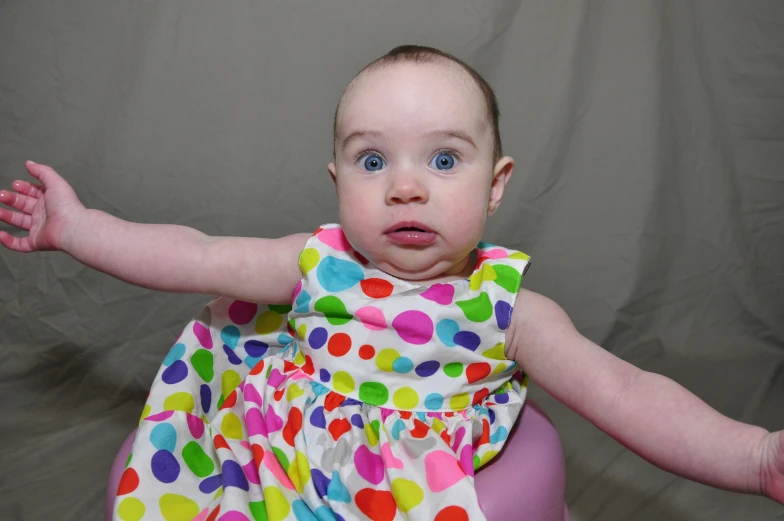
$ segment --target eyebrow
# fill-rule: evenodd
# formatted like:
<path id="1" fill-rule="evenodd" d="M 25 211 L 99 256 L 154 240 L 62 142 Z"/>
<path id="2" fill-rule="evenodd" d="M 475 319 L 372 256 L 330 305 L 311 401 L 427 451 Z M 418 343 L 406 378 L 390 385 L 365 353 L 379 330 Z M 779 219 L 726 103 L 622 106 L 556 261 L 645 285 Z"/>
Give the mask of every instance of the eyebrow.
<path id="1" fill-rule="evenodd" d="M 478 147 L 470 135 L 463 131 L 459 130 L 445 129 L 447 130 L 437 130 L 426 134 L 429 136 L 439 136 L 452 137 L 466 142 L 476 149 L 478 149 Z M 343 141 L 342 148 L 345 149 L 351 141 L 367 137 L 379 137 L 383 135 L 380 131 L 366 130 L 357 130 L 348 134 Z"/>

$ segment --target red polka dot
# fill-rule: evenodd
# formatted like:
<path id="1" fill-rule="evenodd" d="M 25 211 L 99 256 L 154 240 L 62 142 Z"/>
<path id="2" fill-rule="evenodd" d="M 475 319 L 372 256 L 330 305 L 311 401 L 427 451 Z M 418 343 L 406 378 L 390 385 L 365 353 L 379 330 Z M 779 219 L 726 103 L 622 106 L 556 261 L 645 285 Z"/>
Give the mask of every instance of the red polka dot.
<path id="1" fill-rule="evenodd" d="M 208 517 L 207 517 L 205 521 L 214 521 L 218 518 L 217 517 L 220 512 L 220 506 L 217 506 L 215 510 L 214 509 Z"/>
<path id="2" fill-rule="evenodd" d="M 233 407 L 236 404 L 237 396 L 236 388 L 224 401 L 221 405 L 220 409 L 228 409 Z"/>
<path id="3" fill-rule="evenodd" d="M 273 396 L 274 400 L 278 403 L 282 398 L 286 390 L 286 387 L 282 387 L 276 391 Z"/>
<path id="4" fill-rule="evenodd" d="M 343 418 L 338 420 L 333 420 L 329 425 L 328 429 L 334 440 L 337 441 L 342 435 L 351 430 L 351 425 L 347 419 Z"/>
<path id="5" fill-rule="evenodd" d="M 324 407 L 327 412 L 329 412 L 335 409 L 341 405 L 345 400 L 344 396 L 335 392 L 331 391 L 326 395 L 324 403 Z"/>
<path id="6" fill-rule="evenodd" d="M 264 361 L 262 360 L 257 363 L 252 369 L 249 374 L 251 375 L 255 375 L 259 374 L 263 371 L 264 367 Z"/>
<path id="7" fill-rule="evenodd" d="M 411 436 L 415 438 L 419 438 L 419 439 L 423 438 L 429 433 L 430 427 L 425 423 L 415 418 L 414 422 L 415 428 L 411 432 Z"/>
<path id="8" fill-rule="evenodd" d="M 137 473 L 134 469 L 129 467 L 123 473 L 117 489 L 117 496 L 127 494 L 134 491 L 138 487 L 139 483 L 139 478 Z"/>
<path id="9" fill-rule="evenodd" d="M 466 369 L 466 376 L 469 383 L 473 383 L 478 381 L 484 378 L 490 374 L 492 369 L 489 363 L 483 362 L 479 362 L 470 364 Z"/>
<path id="10" fill-rule="evenodd" d="M 302 425 L 302 414 L 299 408 L 293 407 L 289 413 L 287 422 L 283 430 L 283 437 L 286 442 L 293 447 L 294 445 L 294 437 L 300 432 Z"/>
<path id="11" fill-rule="evenodd" d="M 372 345 L 367 344 L 360 347 L 359 354 L 360 358 L 364 360 L 368 360 L 372 359 L 375 355 L 375 350 Z"/>
<path id="12" fill-rule="evenodd" d="M 488 395 L 489 397 L 489 391 L 487 388 L 483 388 L 481 389 L 475 393 L 472 403 L 472 405 L 477 405 L 483 401 Z"/>
<path id="13" fill-rule="evenodd" d="M 213 442 L 215 449 L 225 448 L 228 449 L 230 448 L 224 437 L 219 434 L 214 437 Z"/>
<path id="14" fill-rule="evenodd" d="M 467 512 L 462 508 L 458 506 L 450 506 L 441 510 L 435 517 L 434 521 L 470 521 Z"/>
<path id="15" fill-rule="evenodd" d="M 391 521 L 394 519 L 397 509 L 395 500 L 391 492 L 387 491 L 379 491 L 367 488 L 358 492 L 355 497 L 355 501 L 360 511 L 373 521 Z"/>
<path id="16" fill-rule="evenodd" d="M 305 355 L 306 362 L 302 367 L 303 372 L 304 372 L 309 375 L 313 375 L 315 371 L 312 358 L 308 355 Z"/>
<path id="17" fill-rule="evenodd" d="M 252 444 L 251 449 L 255 465 L 259 468 L 264 458 L 264 451 L 261 446 L 257 444 Z"/>
<path id="18" fill-rule="evenodd" d="M 330 354 L 336 357 L 341 357 L 347 354 L 351 347 L 351 338 L 345 333 L 336 333 L 329 339 L 328 346 L 328 350 Z"/>
<path id="19" fill-rule="evenodd" d="M 361 288 L 364 294 L 372 298 L 383 298 L 391 295 L 393 288 L 392 284 L 384 279 L 376 278 L 369 278 L 360 282 Z"/>

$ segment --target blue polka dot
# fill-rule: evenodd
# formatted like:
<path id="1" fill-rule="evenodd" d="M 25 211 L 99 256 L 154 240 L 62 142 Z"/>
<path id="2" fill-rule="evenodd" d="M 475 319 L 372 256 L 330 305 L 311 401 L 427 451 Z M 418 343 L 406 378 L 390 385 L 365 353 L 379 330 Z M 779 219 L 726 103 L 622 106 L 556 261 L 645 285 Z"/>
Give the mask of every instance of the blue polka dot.
<path id="1" fill-rule="evenodd" d="M 319 349 L 324 346 L 326 342 L 328 337 L 328 333 L 326 329 L 322 327 L 317 327 L 312 330 L 309 336 L 308 340 L 311 348 L 315 349 Z"/>
<path id="2" fill-rule="evenodd" d="M 498 327 L 502 330 L 506 330 L 508 328 L 511 321 L 512 311 L 513 309 L 511 305 L 506 302 L 500 300 L 495 303 L 495 314 Z"/>
<path id="3" fill-rule="evenodd" d="M 338 519 L 335 514 L 331 509 L 327 507 L 322 505 L 317 508 L 314 513 L 318 521 L 337 521 Z"/>
<path id="4" fill-rule="evenodd" d="M 269 346 L 265 343 L 261 341 L 257 340 L 248 340 L 244 345 L 245 350 L 248 356 L 255 358 L 262 357 L 266 352 Z"/>
<path id="5" fill-rule="evenodd" d="M 151 470 L 156 479 L 163 483 L 173 483 L 177 478 L 180 471 L 180 467 L 175 456 L 170 452 L 166 450 L 158 450 L 153 456 L 151 462 Z"/>
<path id="6" fill-rule="evenodd" d="M 436 331 L 437 335 L 441 342 L 448 347 L 455 347 L 454 337 L 459 331 L 459 327 L 458 323 L 450 319 L 443 319 L 436 324 Z"/>
<path id="7" fill-rule="evenodd" d="M 502 404 L 506 404 L 509 400 L 509 397 L 507 393 L 500 393 L 502 394 L 498 394 L 494 395 L 494 399 L 496 403 Z"/>
<path id="8" fill-rule="evenodd" d="M 236 326 L 230 325 L 222 329 L 221 334 L 221 338 L 223 342 L 231 348 L 234 349 L 237 347 L 238 340 L 240 336 L 240 331 Z"/>
<path id="9" fill-rule="evenodd" d="M 356 427 L 358 428 L 362 428 L 364 427 L 364 423 L 362 418 L 360 414 L 354 414 L 351 418 L 351 424 Z"/>
<path id="10" fill-rule="evenodd" d="M 170 423 L 161 423 L 153 428 L 150 434 L 150 441 L 154 447 L 160 451 L 160 450 L 172 452 L 175 450 L 177 437 L 176 430 Z"/>
<path id="11" fill-rule="evenodd" d="M 260 357 L 255 357 L 247 356 L 244 360 L 245 364 L 252 368 L 256 366 L 256 364 L 262 360 L 264 358 Z"/>
<path id="12" fill-rule="evenodd" d="M 409 372 L 413 369 L 414 365 L 412 361 L 409 358 L 401 356 L 395 360 L 392 365 L 392 369 L 397 373 L 401 374 L 405 374 Z"/>
<path id="13" fill-rule="evenodd" d="M 210 494 L 218 489 L 222 484 L 222 476 L 219 474 L 204 479 L 199 485 L 199 489 L 202 493 L 206 494 Z"/>
<path id="14" fill-rule="evenodd" d="M 181 343 L 176 343 L 170 350 L 163 361 L 163 365 L 167 367 L 169 366 L 182 357 L 186 350 L 186 346 Z"/>
<path id="15" fill-rule="evenodd" d="M 417 375 L 423 378 L 428 377 L 436 373 L 440 367 L 440 363 L 434 360 L 430 360 L 421 363 L 417 366 L 415 371 Z"/>
<path id="16" fill-rule="evenodd" d="M 303 290 L 296 296 L 295 302 L 295 308 L 293 312 L 303 314 L 309 312 L 309 304 L 311 300 L 311 295 L 307 291 Z"/>
<path id="17" fill-rule="evenodd" d="M 432 410 L 437 410 L 442 408 L 443 402 L 443 396 L 437 393 L 430 393 L 425 399 L 425 408 Z"/>
<path id="18" fill-rule="evenodd" d="M 177 360 L 164 370 L 161 376 L 162 379 L 165 383 L 170 385 L 178 383 L 185 379 L 188 373 L 188 366 L 181 360 Z"/>
<path id="19" fill-rule="evenodd" d="M 490 443 L 495 444 L 506 440 L 508 433 L 507 429 L 501 425 L 495 433 L 490 436 Z"/>
<path id="20" fill-rule="evenodd" d="M 396 441 L 399 440 L 400 433 L 406 429 L 405 423 L 401 419 L 397 419 L 393 425 L 391 432 L 393 437 Z"/>
<path id="21" fill-rule="evenodd" d="M 329 382 L 331 376 L 328 370 L 327 370 L 323 368 L 320 371 L 320 380 L 323 382 Z"/>
<path id="22" fill-rule="evenodd" d="M 224 344 L 223 349 L 230 363 L 234 365 L 239 365 L 243 362 L 232 349 L 228 345 Z"/>
<path id="23" fill-rule="evenodd" d="M 364 279 L 364 274 L 362 268 L 355 262 L 343 260 L 332 256 L 327 256 L 318 264 L 317 271 L 317 277 L 319 282 L 326 291 L 333 292 L 338 292 L 346 290 L 352 287 Z"/>
<path id="24" fill-rule="evenodd" d="M 292 509 L 295 515 L 297 521 L 319 521 L 317 517 L 313 514 L 308 506 L 301 500 L 296 500 L 292 502 Z"/>
<path id="25" fill-rule="evenodd" d="M 205 414 L 210 411 L 211 401 L 211 388 L 206 384 L 202 384 L 200 387 L 200 399 L 202 408 Z"/>
<path id="26" fill-rule="evenodd" d="M 280 334 L 277 340 L 279 344 L 285 346 L 293 342 L 293 338 L 290 335 L 286 334 Z"/>
<path id="27" fill-rule="evenodd" d="M 468 331 L 459 331 L 454 337 L 454 341 L 455 343 L 472 351 L 475 351 L 480 344 L 480 337 L 476 333 Z"/>
<path id="28" fill-rule="evenodd" d="M 493 425 L 495 422 L 496 415 L 492 408 L 488 408 L 490 407 L 486 408 L 488 415 L 490 424 Z"/>

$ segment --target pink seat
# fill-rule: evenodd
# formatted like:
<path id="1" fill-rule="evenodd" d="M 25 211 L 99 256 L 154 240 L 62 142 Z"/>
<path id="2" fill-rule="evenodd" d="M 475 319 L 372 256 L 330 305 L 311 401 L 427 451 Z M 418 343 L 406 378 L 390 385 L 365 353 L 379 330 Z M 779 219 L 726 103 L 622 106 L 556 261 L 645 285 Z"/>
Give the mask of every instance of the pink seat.
<path id="1" fill-rule="evenodd" d="M 490 464 L 476 474 L 476 483 L 480 504 L 489 521 L 511 521 L 520 520 L 543 521 L 569 521 L 569 515 L 565 505 L 565 463 L 560 439 L 552 423 L 540 407 L 529 399 L 525 404 L 518 425 L 511 433 L 510 438 L 501 454 Z M 135 434 L 135 429 L 123 443 L 112 465 L 107 492 L 106 519 L 111 520 L 115 495 L 126 462 L 130 453 Z"/>

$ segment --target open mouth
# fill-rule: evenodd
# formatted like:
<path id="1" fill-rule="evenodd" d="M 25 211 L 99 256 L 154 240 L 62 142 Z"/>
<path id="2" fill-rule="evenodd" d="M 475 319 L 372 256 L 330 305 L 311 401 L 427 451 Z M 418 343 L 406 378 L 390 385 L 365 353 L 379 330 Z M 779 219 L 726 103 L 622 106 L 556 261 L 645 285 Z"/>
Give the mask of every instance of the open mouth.
<path id="1" fill-rule="evenodd" d="M 386 236 L 393 242 L 404 245 L 426 245 L 435 241 L 437 234 L 427 226 L 421 223 L 413 221 L 406 221 L 397 223 L 389 228 L 385 232 Z"/>

